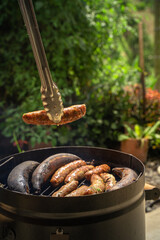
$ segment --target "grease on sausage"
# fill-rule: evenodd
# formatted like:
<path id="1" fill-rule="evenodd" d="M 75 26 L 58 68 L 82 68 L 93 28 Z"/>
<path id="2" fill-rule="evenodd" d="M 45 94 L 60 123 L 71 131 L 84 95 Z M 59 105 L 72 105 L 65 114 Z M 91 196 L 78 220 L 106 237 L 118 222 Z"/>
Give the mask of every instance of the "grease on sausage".
<path id="1" fill-rule="evenodd" d="M 136 172 L 133 170 L 129 168 L 121 167 L 117 168 L 113 168 L 112 171 L 116 174 L 122 179 L 115 184 L 117 185 L 115 185 L 111 188 L 108 190 L 111 191 L 116 190 L 126 186 L 130 184 L 137 179 L 138 176 Z"/>
<path id="2" fill-rule="evenodd" d="M 91 177 L 91 183 L 90 187 L 94 192 L 98 194 L 104 192 L 105 188 L 105 184 L 103 180 L 99 175 L 95 174 L 94 173 Z"/>
<path id="3" fill-rule="evenodd" d="M 66 195 L 66 197 L 72 197 L 81 196 L 93 194 L 95 193 L 91 188 L 85 185 L 82 185 L 82 186 L 73 191 L 69 194 Z"/>
<path id="4" fill-rule="evenodd" d="M 72 181 L 64 185 L 57 191 L 52 194 L 52 197 L 63 197 L 65 196 L 77 188 L 78 184 L 78 181 Z"/>
<path id="5" fill-rule="evenodd" d="M 76 155 L 68 153 L 58 153 L 60 154 L 55 154 L 51 156 L 46 159 L 37 167 L 33 173 L 32 178 L 32 184 L 35 190 L 38 192 L 42 189 L 41 188 L 43 185 L 48 179 L 56 170 L 64 165 L 76 160 L 77 160 L 81 159 Z"/>
<path id="6" fill-rule="evenodd" d="M 79 181 L 83 179 L 85 177 L 85 173 L 90 170 L 94 168 L 94 166 L 92 165 L 85 165 L 87 166 L 83 166 L 72 171 L 67 175 L 65 179 L 65 183 L 75 180 Z"/>
<path id="7" fill-rule="evenodd" d="M 103 180 L 99 175 L 95 174 L 94 173 L 91 177 L 91 185 L 89 186 L 83 185 L 70 193 L 71 194 L 66 195 L 66 197 L 85 196 L 84 195 L 98 194 L 104 192 L 105 188 L 105 184 Z"/>
<path id="8" fill-rule="evenodd" d="M 97 166 L 91 170 L 89 170 L 89 171 L 85 173 L 85 178 L 89 181 L 92 175 L 95 174 L 99 174 L 105 172 L 109 172 L 110 171 L 110 167 L 106 164 L 102 164 L 102 165 Z"/>
<path id="9" fill-rule="evenodd" d="M 86 162 L 82 160 L 77 160 L 79 161 L 74 161 L 70 163 L 69 163 L 62 167 L 57 170 L 53 175 L 50 181 L 53 186 L 55 187 L 57 186 L 64 181 L 65 177 L 73 170 L 82 166 L 86 165 Z"/>
<path id="10" fill-rule="evenodd" d="M 41 110 L 32 112 L 30 112 L 23 114 L 22 118 L 24 122 L 28 124 L 39 125 L 61 125 L 69 123 L 77 120 L 83 117 L 86 113 L 86 105 L 84 104 L 80 104 L 82 105 L 74 105 L 63 109 L 63 115 L 60 122 L 59 123 L 55 123 L 51 120 L 49 118 L 47 115 L 47 113 L 45 110 Z"/>
<path id="11" fill-rule="evenodd" d="M 107 191 L 111 188 L 116 184 L 116 180 L 114 176 L 112 174 L 106 173 L 101 173 L 100 176 L 103 180 L 105 184 L 105 191 Z"/>

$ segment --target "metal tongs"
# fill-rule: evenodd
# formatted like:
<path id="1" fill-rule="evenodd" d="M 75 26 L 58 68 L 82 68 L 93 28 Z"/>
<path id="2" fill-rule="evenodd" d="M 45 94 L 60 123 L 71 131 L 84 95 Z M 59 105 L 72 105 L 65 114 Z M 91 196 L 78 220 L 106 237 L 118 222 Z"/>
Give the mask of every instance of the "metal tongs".
<path id="1" fill-rule="evenodd" d="M 53 82 L 48 63 L 47 59 L 43 45 L 39 29 L 35 14 L 33 5 L 32 0 L 18 0 L 21 11 L 27 30 L 32 48 L 34 56 L 37 66 L 41 82 L 41 97 L 44 108 L 45 109 L 50 120 L 51 120 L 58 124 L 61 120 L 61 118 L 63 114 L 63 104 L 61 96 L 57 87 L 55 83 Z"/>

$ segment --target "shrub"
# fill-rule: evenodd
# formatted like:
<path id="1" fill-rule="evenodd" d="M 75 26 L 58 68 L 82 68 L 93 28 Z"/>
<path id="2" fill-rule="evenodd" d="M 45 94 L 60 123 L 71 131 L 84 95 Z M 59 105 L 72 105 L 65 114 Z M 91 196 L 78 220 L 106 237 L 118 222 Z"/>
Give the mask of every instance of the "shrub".
<path id="1" fill-rule="evenodd" d="M 138 65 L 138 61 L 133 62 L 133 65 L 128 64 L 125 51 L 121 41 L 125 31 L 131 31 L 134 36 L 134 31 L 128 23 L 135 19 L 132 15 L 133 7 L 130 2 L 119 0 L 112 1 L 108 0 L 102 0 L 98 1 L 92 0 L 61 1 L 37 0 L 34 1 L 37 18 L 53 79 L 59 87 L 63 100 L 65 106 L 86 102 L 87 108 L 87 112 L 86 117 L 74 123 L 59 127 L 53 126 L 31 126 L 23 123 L 21 117 L 24 112 L 38 110 L 43 108 L 40 98 L 40 82 L 29 41 L 20 11 L 18 5 L 13 1 L 5 0 L 0 6 L 1 11 L 0 24 L 0 30 L 1 36 L 0 43 L 1 47 L 2 63 L 0 71 L 0 85 L 2 92 L 0 96 L 1 106 L 3 109 L 1 128 L 3 134 L 8 137 L 12 137 L 12 141 L 14 141 L 13 136 L 24 141 L 29 141 L 33 146 L 38 142 L 52 142 L 52 146 L 61 145 L 88 145 L 107 146 L 107 140 L 114 141 L 117 139 L 117 130 L 122 128 L 122 110 L 126 107 L 125 98 L 122 98 L 123 90 L 123 86 L 132 81 L 136 81 L 139 73 Z"/>
<path id="2" fill-rule="evenodd" d="M 145 105 L 145 115 L 144 117 L 143 111 L 143 107 L 142 92 L 142 88 L 140 84 L 136 84 L 134 85 L 125 87 L 125 97 L 129 98 L 128 99 L 128 102 L 129 104 L 127 113 L 125 118 L 128 119 L 128 122 L 133 123 L 131 122 L 141 124 L 153 123 L 157 122 L 160 117 L 160 94 L 157 90 L 153 90 L 150 88 L 146 88 Z"/>

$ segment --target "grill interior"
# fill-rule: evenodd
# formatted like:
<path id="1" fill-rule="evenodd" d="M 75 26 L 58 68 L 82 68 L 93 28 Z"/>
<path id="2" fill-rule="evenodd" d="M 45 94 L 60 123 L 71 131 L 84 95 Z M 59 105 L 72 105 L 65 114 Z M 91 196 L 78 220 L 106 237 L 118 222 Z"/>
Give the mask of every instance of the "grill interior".
<path id="1" fill-rule="evenodd" d="M 142 205 L 144 201 L 144 166 L 139 160 L 132 156 L 116 151 L 102 148 L 88 147 L 62 146 L 64 147 L 47 148 L 23 152 L 5 158 L 0 160 L 0 181 L 1 185 L 0 190 L 0 215 L 2 220 L 4 221 L 16 224 L 16 239 L 20 240 L 25 238 L 25 240 L 38 239 L 50 239 L 50 233 L 55 233 L 57 226 L 65 226 L 64 233 L 70 233 L 72 239 L 76 240 L 85 239 L 105 239 L 107 235 L 112 240 L 112 232 L 109 231 L 115 226 L 113 234 L 117 233 L 114 239 L 119 238 L 119 223 L 115 225 L 114 221 L 118 220 L 121 215 L 125 217 L 128 212 L 128 219 L 124 219 L 125 223 L 123 221 L 119 221 L 123 226 L 136 216 L 137 216 L 136 224 L 129 224 L 129 226 L 134 227 L 133 234 L 135 233 L 137 226 L 143 229 L 142 219 L 139 216 L 139 209 L 144 210 Z M 89 164 L 93 164 L 94 166 L 106 163 L 112 168 L 115 167 L 128 167 L 136 171 L 139 176 L 136 181 L 130 185 L 120 189 L 117 191 L 113 191 L 100 194 L 93 194 L 88 196 L 78 197 L 51 197 L 51 195 L 59 189 L 51 187 L 49 180 L 44 186 L 38 197 L 31 187 L 31 194 L 25 194 L 16 192 L 8 189 L 7 182 L 8 176 L 12 169 L 22 162 L 32 160 L 40 163 L 50 156 L 59 153 L 70 153 L 78 156 Z M 123 238 L 120 239 L 129 239 L 129 235 L 122 234 Z M 85 180 L 78 185 L 89 184 Z M 93 224 L 97 224 L 92 229 L 89 227 Z M 142 234 L 141 236 L 138 240 L 142 240 Z M 95 230 L 100 235 L 95 234 Z M 33 226 L 33 231 L 31 230 L 31 226 Z M 25 228 L 27 223 L 28 229 Z M 135 211 L 130 210 L 135 209 Z"/>
<path id="2" fill-rule="evenodd" d="M 7 178 L 11 170 L 19 164 L 15 164 L 14 160 L 14 156 L 13 156 L 4 161 L 1 165 L 0 163 L 0 172 L 4 172 L 3 173 L 0 178 L 0 187 L 2 187 L 5 189 L 9 189 L 8 185 L 7 184 Z M 42 187 L 41 192 L 38 193 L 33 189 L 31 181 L 31 175 L 30 177 L 29 184 L 30 190 L 30 194 L 34 195 L 45 196 L 50 196 L 64 185 L 64 183 L 60 184 L 59 186 L 55 188 L 51 185 L 50 180 L 50 178 Z M 100 165 L 105 163 L 103 162 L 105 161 L 98 161 L 98 162 L 95 160 L 88 161 L 84 159 L 83 159 L 87 164 L 91 164 L 95 166 Z M 89 186 L 90 184 L 90 182 L 85 179 L 83 179 L 83 180 L 79 182 L 78 188 L 83 185 L 85 185 Z M 106 163 L 111 167 L 111 170 L 114 167 L 122 166 L 123 165 L 118 165 L 110 162 L 104 162 Z M 119 181 L 120 180 L 118 176 L 114 175 L 117 181 Z M 23 162 L 22 160 L 21 162 Z"/>

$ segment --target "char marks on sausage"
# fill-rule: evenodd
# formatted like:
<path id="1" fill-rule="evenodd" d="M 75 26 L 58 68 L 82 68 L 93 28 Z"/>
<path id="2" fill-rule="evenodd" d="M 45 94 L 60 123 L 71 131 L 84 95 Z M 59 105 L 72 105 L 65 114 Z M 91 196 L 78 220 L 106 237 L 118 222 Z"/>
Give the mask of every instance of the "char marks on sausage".
<path id="1" fill-rule="evenodd" d="M 67 164 L 76 160 L 77 160 L 81 159 L 76 155 L 68 153 L 59 153 L 51 156 L 46 159 L 37 167 L 33 173 L 32 178 L 32 184 L 34 188 L 37 192 L 40 192 L 41 188 L 43 185 L 55 171 L 66 164 Z"/>
<path id="2" fill-rule="evenodd" d="M 52 197 L 63 197 L 65 196 L 77 188 L 78 184 L 78 181 L 72 181 L 64 185 L 57 191 L 52 194 Z"/>
<path id="3" fill-rule="evenodd" d="M 95 174 L 94 173 L 91 177 L 91 183 L 90 187 L 94 192 L 98 194 L 104 192 L 105 188 L 105 184 L 103 180 L 99 175 Z"/>
<path id="4" fill-rule="evenodd" d="M 92 175 L 94 174 L 98 174 L 99 175 L 101 173 L 105 172 L 109 172 L 110 171 L 110 167 L 106 164 L 102 164 L 102 165 L 97 166 L 91 170 L 89 170 L 89 171 L 85 173 L 85 178 L 89 181 Z"/>
<path id="5" fill-rule="evenodd" d="M 79 161 L 74 161 L 58 169 L 53 175 L 50 181 L 53 186 L 55 187 L 59 185 L 59 184 L 63 182 L 67 175 L 73 170 L 82 166 L 86 165 L 86 162 L 82 160 L 77 160 Z"/>
<path id="6" fill-rule="evenodd" d="M 106 173 L 101 173 L 100 176 L 103 180 L 105 184 L 105 191 L 107 191 L 111 188 L 116 184 L 116 180 L 114 176 L 112 174 Z"/>
<path id="7" fill-rule="evenodd" d="M 85 175 L 86 172 L 94 168 L 94 166 L 92 165 L 85 165 L 87 166 L 83 166 L 72 171 L 67 175 L 65 179 L 65 183 L 69 182 L 70 181 L 76 180 L 79 181 L 83 179 L 84 179 Z"/>
<path id="8" fill-rule="evenodd" d="M 93 194 L 95 193 L 91 188 L 85 185 L 82 185 L 82 186 L 73 191 L 69 194 L 66 195 L 66 197 L 72 197 L 81 196 Z"/>
<path id="9" fill-rule="evenodd" d="M 113 168 L 112 171 L 116 174 L 122 179 L 115 184 L 117 185 L 115 185 L 111 188 L 108 190 L 111 191 L 116 190 L 126 186 L 130 184 L 136 180 L 138 176 L 136 172 L 133 170 L 129 168 L 121 167 L 117 168 Z"/>
<path id="10" fill-rule="evenodd" d="M 45 110 L 41 110 L 32 112 L 30 112 L 23 114 L 22 118 L 24 122 L 28 124 L 39 125 L 63 125 L 69 123 L 70 123 L 79 119 L 86 115 L 86 105 L 84 104 L 80 104 L 82 105 L 74 105 L 66 108 L 65 107 L 63 111 L 63 115 L 60 122 L 59 123 L 55 123 L 49 119 L 48 115 L 47 117 L 47 113 Z"/>

